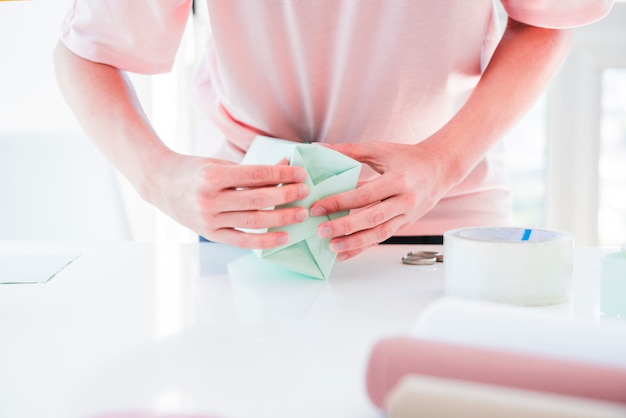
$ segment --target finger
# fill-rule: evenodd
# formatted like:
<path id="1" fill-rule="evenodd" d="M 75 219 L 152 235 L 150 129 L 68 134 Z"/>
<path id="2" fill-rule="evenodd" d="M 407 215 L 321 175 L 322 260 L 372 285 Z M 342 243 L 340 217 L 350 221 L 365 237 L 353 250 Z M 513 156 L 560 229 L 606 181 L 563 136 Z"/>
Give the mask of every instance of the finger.
<path id="1" fill-rule="evenodd" d="M 274 165 L 278 165 L 287 166 L 289 165 L 289 160 L 286 158 L 284 158 L 279 161 L 279 162 Z M 249 186 L 246 188 L 264 187 L 268 185 L 262 185 L 260 186 Z"/>
<path id="2" fill-rule="evenodd" d="M 305 181 L 307 175 L 306 171 L 301 167 L 278 164 L 274 166 L 268 165 L 239 165 L 215 166 L 205 171 L 204 176 L 204 180 L 212 187 L 218 187 L 223 189 L 232 188 L 242 188 L 294 183 Z"/>
<path id="3" fill-rule="evenodd" d="M 215 217 L 217 223 L 224 227 L 235 228 L 256 229 L 271 228 L 283 226 L 302 222 L 308 218 L 308 212 L 305 208 L 299 207 L 285 208 L 270 210 L 242 211 L 221 213 Z"/>
<path id="4" fill-rule="evenodd" d="M 350 251 L 346 251 L 340 252 L 337 255 L 337 259 L 335 259 L 339 262 L 345 261 L 351 258 L 353 258 L 359 254 L 370 248 L 375 247 L 379 244 L 377 243 L 369 246 Z"/>
<path id="5" fill-rule="evenodd" d="M 288 244 L 289 240 L 289 236 L 288 233 L 281 231 L 276 231 L 264 233 L 254 233 L 246 232 L 230 228 L 223 228 L 217 230 L 210 234 L 206 235 L 207 238 L 215 242 L 219 242 L 241 248 L 254 249 L 268 249 Z"/>
<path id="6" fill-rule="evenodd" d="M 376 144 L 371 143 L 366 145 L 358 143 L 339 143 L 335 144 L 325 144 L 323 145 L 363 163 L 369 163 L 378 158 L 380 154 L 377 150 Z"/>
<path id="7" fill-rule="evenodd" d="M 312 216 L 321 216 L 352 209 L 361 208 L 365 207 L 389 198 L 397 192 L 395 187 L 387 181 L 382 180 L 382 178 L 367 183 L 353 190 L 327 197 L 316 202 L 312 205 L 310 212 Z"/>
<path id="8" fill-rule="evenodd" d="M 235 212 L 265 209 L 297 201 L 303 199 L 309 195 L 309 189 L 305 184 L 301 183 L 283 185 L 280 187 L 273 186 L 239 190 L 227 190 L 223 191 L 218 208 L 213 208 L 220 212 Z"/>
<path id="9" fill-rule="evenodd" d="M 354 234 L 363 231 L 368 231 L 372 236 L 374 230 L 377 236 L 370 242 L 379 242 L 389 237 L 394 232 L 388 228 L 389 226 L 388 221 L 402 215 L 396 211 L 393 204 L 386 202 L 382 202 L 361 211 L 330 221 L 322 223 L 318 226 L 318 235 L 322 238 L 342 237 Z"/>
<path id="10" fill-rule="evenodd" d="M 397 216 L 382 224 L 370 229 L 360 231 L 354 234 L 333 238 L 329 243 L 329 248 L 334 252 L 341 254 L 345 253 L 349 256 L 355 255 L 362 250 L 378 244 L 392 236 L 394 232 L 398 230 L 403 223 L 401 216 Z"/>

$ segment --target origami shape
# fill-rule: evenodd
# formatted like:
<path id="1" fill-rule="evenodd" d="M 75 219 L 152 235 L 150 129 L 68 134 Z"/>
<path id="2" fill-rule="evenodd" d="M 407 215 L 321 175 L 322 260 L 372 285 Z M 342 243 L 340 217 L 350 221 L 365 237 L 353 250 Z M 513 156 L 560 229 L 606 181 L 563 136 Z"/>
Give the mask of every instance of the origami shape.
<path id="1" fill-rule="evenodd" d="M 280 207 L 290 207 L 299 206 L 309 209 L 313 203 L 325 197 L 354 189 L 357 184 L 361 168 L 360 162 L 336 151 L 319 145 L 302 143 L 261 136 L 257 136 L 251 145 L 242 163 L 258 165 L 274 165 L 286 158 L 290 165 L 303 167 L 309 175 L 304 182 L 308 187 L 310 192 L 307 198 L 279 206 Z M 320 279 L 327 279 L 336 260 L 336 254 L 329 249 L 329 239 L 322 239 L 317 236 L 317 227 L 323 222 L 347 215 L 346 211 L 318 217 L 309 217 L 301 223 L 255 231 L 261 232 L 272 231 L 287 231 L 291 240 L 286 245 L 270 249 L 255 250 L 256 254 L 263 259 L 299 273 Z"/>

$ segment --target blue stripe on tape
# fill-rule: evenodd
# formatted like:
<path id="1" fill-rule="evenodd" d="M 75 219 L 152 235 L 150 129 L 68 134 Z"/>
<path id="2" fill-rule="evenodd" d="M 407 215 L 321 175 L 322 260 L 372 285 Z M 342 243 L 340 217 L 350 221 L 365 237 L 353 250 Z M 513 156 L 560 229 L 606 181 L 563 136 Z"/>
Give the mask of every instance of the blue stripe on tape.
<path id="1" fill-rule="evenodd" d="M 532 230 L 530 229 L 525 229 L 523 235 L 521 239 L 523 241 L 528 241 L 530 237 Z"/>

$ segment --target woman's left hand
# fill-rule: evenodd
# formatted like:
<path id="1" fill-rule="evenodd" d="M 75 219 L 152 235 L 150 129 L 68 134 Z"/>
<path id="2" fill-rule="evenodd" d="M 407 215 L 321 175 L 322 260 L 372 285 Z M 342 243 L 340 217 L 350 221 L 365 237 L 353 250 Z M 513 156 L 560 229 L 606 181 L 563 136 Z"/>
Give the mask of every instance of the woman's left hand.
<path id="1" fill-rule="evenodd" d="M 432 136 L 415 145 L 407 145 L 377 142 L 353 144 L 337 144 L 330 147 L 370 166 L 382 176 L 349 192 L 322 199 L 312 206 L 309 214 L 316 216 L 343 210 L 359 209 L 346 216 L 321 224 L 317 233 L 323 237 L 331 237 L 330 248 L 338 254 L 338 260 L 350 258 L 388 238 L 401 228 L 414 222 L 425 214 L 455 185 L 462 181 L 485 154 L 520 118 L 536 100 L 567 55 L 572 34 L 572 29 L 563 30 L 534 27 L 509 18 L 505 32 L 471 96 L 453 117 Z"/>
<path id="2" fill-rule="evenodd" d="M 445 159 L 442 155 L 435 155 L 427 150 L 428 146 L 398 144 L 383 142 L 372 142 L 361 144 L 344 143 L 340 144 L 324 145 L 368 165 L 381 175 L 373 180 L 360 185 L 356 189 L 319 200 L 310 209 L 311 216 L 320 216 L 341 211 L 359 209 L 346 216 L 322 223 L 318 229 L 318 235 L 323 238 L 331 238 L 330 245 L 331 250 L 337 252 L 339 261 L 350 258 L 390 237 L 401 228 L 411 224 L 427 213 L 452 186 L 446 179 L 450 177 Z"/>

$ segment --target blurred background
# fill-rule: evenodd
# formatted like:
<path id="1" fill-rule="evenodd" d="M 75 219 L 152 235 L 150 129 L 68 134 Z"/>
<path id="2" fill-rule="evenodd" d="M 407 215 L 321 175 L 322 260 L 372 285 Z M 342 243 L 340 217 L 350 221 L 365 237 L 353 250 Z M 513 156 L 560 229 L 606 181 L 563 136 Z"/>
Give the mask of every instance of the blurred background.
<path id="1" fill-rule="evenodd" d="M 54 76 L 52 53 L 63 17 L 70 4 L 68 0 L 35 0 L 22 2 L 0 2 L 0 240 L 63 241 L 85 240 L 194 241 L 197 237 L 142 201 L 128 184 L 99 153 L 85 136 L 61 97 Z M 572 49 L 565 63 L 547 91 L 505 140 L 510 153 L 510 174 L 515 202 L 515 224 L 525 227 L 542 227 L 573 232 L 577 245 L 616 246 L 626 241 L 626 24 L 626 1 L 619 1 L 605 19 L 592 25 L 576 29 Z M 159 133 L 169 146 L 180 152 L 193 152 L 198 149 L 195 139 L 196 117 L 186 95 L 187 81 L 194 68 L 200 39 L 207 26 L 202 2 L 197 3 L 197 15 L 191 17 L 172 73 L 152 77 L 132 76 L 144 107 Z"/>

